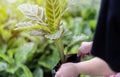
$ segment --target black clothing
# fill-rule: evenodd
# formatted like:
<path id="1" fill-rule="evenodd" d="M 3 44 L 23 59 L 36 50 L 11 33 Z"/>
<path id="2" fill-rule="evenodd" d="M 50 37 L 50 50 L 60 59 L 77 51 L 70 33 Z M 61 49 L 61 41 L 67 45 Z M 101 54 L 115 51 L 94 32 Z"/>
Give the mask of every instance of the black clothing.
<path id="1" fill-rule="evenodd" d="M 102 0 L 101 5 L 100 14 L 99 12 L 99 17 L 96 30 L 95 33 L 94 39 L 93 41 L 93 45 L 91 53 L 93 55 L 101 58 L 106 61 L 113 71 L 118 72 L 120 72 L 120 0 Z"/>

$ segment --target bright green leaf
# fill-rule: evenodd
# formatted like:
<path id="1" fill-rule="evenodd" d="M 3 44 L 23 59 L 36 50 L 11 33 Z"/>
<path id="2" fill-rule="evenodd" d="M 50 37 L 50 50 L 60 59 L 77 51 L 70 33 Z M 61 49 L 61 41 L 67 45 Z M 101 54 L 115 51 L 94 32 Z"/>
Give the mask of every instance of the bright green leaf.
<path id="1" fill-rule="evenodd" d="M 59 23 L 55 25 L 54 24 L 56 20 L 60 15 L 61 8 L 60 5 L 61 7 L 59 0 L 47 0 L 46 3 L 46 12 L 48 24 L 49 28 L 53 31 L 54 31 L 56 30 L 55 26 L 57 25 L 58 27 Z"/>
<path id="2" fill-rule="evenodd" d="M 27 77 L 33 77 L 32 73 L 29 68 L 25 65 L 21 65 L 21 67 L 23 70 L 26 76 Z"/>
<path id="3" fill-rule="evenodd" d="M 2 53 L 0 53 L 0 58 L 1 58 L 5 61 L 9 63 L 9 64 L 13 62 L 13 59 L 6 55 Z"/>

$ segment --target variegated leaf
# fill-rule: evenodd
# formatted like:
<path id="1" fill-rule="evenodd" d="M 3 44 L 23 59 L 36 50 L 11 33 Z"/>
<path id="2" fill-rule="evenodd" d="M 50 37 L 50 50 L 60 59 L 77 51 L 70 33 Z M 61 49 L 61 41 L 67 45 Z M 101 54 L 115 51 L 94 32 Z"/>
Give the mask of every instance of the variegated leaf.
<path id="1" fill-rule="evenodd" d="M 45 33 L 51 33 L 51 32 L 47 26 L 43 26 L 35 24 L 33 24 L 30 22 L 24 22 L 22 23 L 18 23 L 16 26 L 15 30 L 24 30 L 22 31 L 31 30 L 40 30 L 44 32 Z"/>
<path id="2" fill-rule="evenodd" d="M 37 20 L 38 18 L 37 19 L 38 9 L 39 9 L 38 5 L 25 4 L 21 4 L 23 5 L 18 6 L 18 9 L 28 18 L 32 20 Z"/>
<path id="3" fill-rule="evenodd" d="M 65 12 L 67 1 L 68 0 L 47 0 L 46 5 L 46 11 L 47 19 L 49 26 L 50 29 L 54 32 L 59 28 L 61 19 Z"/>
<path id="4" fill-rule="evenodd" d="M 28 19 L 33 20 L 39 21 L 40 23 L 44 23 L 45 25 L 46 17 L 46 13 L 44 8 L 43 7 L 39 7 L 38 5 L 24 4 L 23 4 L 19 6 L 18 7 L 18 8 Z"/>
<path id="5" fill-rule="evenodd" d="M 75 39 L 75 41 L 79 41 L 84 40 L 90 38 L 86 35 L 82 34 L 78 36 L 74 36 L 73 38 L 73 42 Z"/>
<path id="6" fill-rule="evenodd" d="M 60 26 L 60 28 L 57 32 L 53 34 L 49 34 L 45 35 L 45 37 L 52 40 L 60 38 L 64 32 L 65 31 L 63 26 Z"/>
<path id="7" fill-rule="evenodd" d="M 34 25 L 32 22 L 24 22 L 16 24 L 17 29 L 18 28 L 22 28 L 27 27 Z"/>
<path id="8" fill-rule="evenodd" d="M 45 22 L 46 22 L 47 18 L 46 17 L 46 12 L 44 8 L 43 7 L 39 7 L 38 13 L 38 17 Z"/>
<path id="9" fill-rule="evenodd" d="M 55 25 L 54 24 L 57 18 L 59 17 L 60 13 L 60 4 L 59 0 L 47 0 L 46 3 L 46 11 L 47 19 L 49 26 L 50 29 L 54 31 L 55 29 L 56 31 Z M 58 24 L 57 23 L 57 25 L 58 25 Z"/>
<path id="10" fill-rule="evenodd" d="M 45 35 L 45 33 L 41 31 L 37 30 L 35 30 L 31 32 L 30 35 L 35 36 L 40 36 Z"/>

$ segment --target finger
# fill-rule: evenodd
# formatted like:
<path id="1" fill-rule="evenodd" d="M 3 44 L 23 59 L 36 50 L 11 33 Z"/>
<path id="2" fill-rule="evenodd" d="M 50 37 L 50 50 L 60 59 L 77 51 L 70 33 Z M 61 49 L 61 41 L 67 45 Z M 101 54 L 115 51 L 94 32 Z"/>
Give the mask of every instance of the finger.
<path id="1" fill-rule="evenodd" d="M 82 52 L 81 54 L 78 54 L 77 57 L 82 58 L 83 56 Z"/>
<path id="2" fill-rule="evenodd" d="M 81 50 L 81 46 L 78 50 L 77 56 L 80 57 L 81 53 L 82 55 Z"/>
<path id="3" fill-rule="evenodd" d="M 81 53 L 80 55 L 77 56 L 81 59 L 80 60 L 84 58 L 85 54 Z"/>
<path id="4" fill-rule="evenodd" d="M 80 57 L 85 54 L 81 52 L 83 51 L 82 50 L 81 47 L 78 51 L 77 56 Z"/>
<path id="5" fill-rule="evenodd" d="M 82 60 L 84 56 L 82 53 L 80 56 L 80 60 Z"/>
<path id="6" fill-rule="evenodd" d="M 56 72 L 55 77 L 61 77 L 59 72 Z"/>
<path id="7" fill-rule="evenodd" d="M 80 51 L 78 51 L 77 56 L 78 57 L 80 57 Z"/>

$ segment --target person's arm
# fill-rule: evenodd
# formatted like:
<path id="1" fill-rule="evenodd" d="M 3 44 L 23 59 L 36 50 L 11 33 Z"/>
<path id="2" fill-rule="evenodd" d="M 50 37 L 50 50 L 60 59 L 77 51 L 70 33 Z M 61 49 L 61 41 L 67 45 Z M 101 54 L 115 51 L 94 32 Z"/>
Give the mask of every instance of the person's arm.
<path id="1" fill-rule="evenodd" d="M 79 73 L 91 75 L 103 76 L 107 76 L 110 75 L 115 74 L 115 72 L 111 70 L 111 69 L 105 61 L 97 57 L 96 57 L 92 59 L 84 62 L 77 63 L 76 66 L 78 69 L 77 70 Z"/>
<path id="2" fill-rule="evenodd" d="M 117 74 L 113 71 L 112 71 L 105 61 L 104 61 L 101 59 L 97 57 L 96 57 L 92 59 L 87 61 L 76 63 L 69 63 L 63 64 L 59 70 L 56 74 L 55 77 L 76 77 L 80 74 L 84 74 L 96 76 L 107 76 L 113 74 Z"/>

